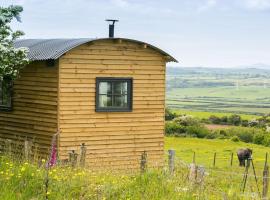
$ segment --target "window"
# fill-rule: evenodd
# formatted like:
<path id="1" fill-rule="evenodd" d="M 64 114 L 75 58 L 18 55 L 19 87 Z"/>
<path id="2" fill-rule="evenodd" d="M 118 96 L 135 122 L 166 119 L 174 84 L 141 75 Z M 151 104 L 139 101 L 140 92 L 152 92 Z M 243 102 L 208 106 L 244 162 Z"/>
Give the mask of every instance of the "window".
<path id="1" fill-rule="evenodd" d="M 96 111 L 99 112 L 112 112 L 131 111 L 132 109 L 132 78 L 96 78 Z"/>
<path id="2" fill-rule="evenodd" d="M 2 80 L 0 80 L 0 110 L 8 111 L 12 109 L 12 82 L 10 78 L 5 78 Z"/>

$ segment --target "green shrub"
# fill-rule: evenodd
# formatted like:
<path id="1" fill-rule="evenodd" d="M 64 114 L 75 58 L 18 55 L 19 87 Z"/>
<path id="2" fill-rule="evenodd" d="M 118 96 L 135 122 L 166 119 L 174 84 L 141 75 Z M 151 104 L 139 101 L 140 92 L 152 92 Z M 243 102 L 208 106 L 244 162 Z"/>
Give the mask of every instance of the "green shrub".
<path id="1" fill-rule="evenodd" d="M 247 120 L 242 120 L 241 125 L 244 127 L 248 127 L 249 125 L 249 121 Z"/>
<path id="2" fill-rule="evenodd" d="M 265 134 L 264 138 L 263 145 L 266 146 L 270 147 L 270 134 Z"/>
<path id="3" fill-rule="evenodd" d="M 232 125 L 239 126 L 240 125 L 242 120 L 241 121 L 241 116 L 239 115 L 234 114 L 230 116 L 229 115 L 228 122 L 228 123 Z"/>
<path id="4" fill-rule="evenodd" d="M 184 131 L 186 131 L 184 127 L 174 122 L 166 122 L 165 127 L 165 134 L 167 135 L 182 134 L 186 132 Z"/>
<path id="5" fill-rule="evenodd" d="M 253 133 L 246 131 L 248 132 L 242 131 L 238 133 L 237 134 L 237 135 L 241 141 L 248 143 L 252 143 L 253 141 Z"/>
<path id="6" fill-rule="evenodd" d="M 169 108 L 166 108 L 165 111 L 165 120 L 167 121 L 172 120 L 177 116 L 175 112 L 174 114 Z"/>
<path id="7" fill-rule="evenodd" d="M 231 139 L 231 141 L 235 142 L 239 142 L 240 140 L 238 136 L 233 136 Z"/>
<path id="8" fill-rule="evenodd" d="M 200 124 L 198 119 L 194 118 L 193 116 L 187 115 L 182 115 L 184 116 L 180 116 L 174 119 L 173 121 L 178 124 L 184 126 L 198 126 Z"/>
<path id="9" fill-rule="evenodd" d="M 187 134 L 193 137 L 203 138 L 207 136 L 208 134 L 209 136 L 209 130 L 203 126 L 199 125 L 200 126 L 188 126 L 187 129 Z"/>
<path id="10" fill-rule="evenodd" d="M 266 136 L 262 133 L 256 133 L 254 136 L 253 143 L 258 144 L 263 144 L 264 142 L 264 138 Z"/>
<path id="11" fill-rule="evenodd" d="M 220 135 L 219 134 L 217 131 L 210 131 L 212 132 L 208 132 L 210 133 L 206 135 L 205 138 L 210 139 L 214 139 L 219 138 Z"/>
<path id="12" fill-rule="evenodd" d="M 220 124 L 221 123 L 221 119 L 218 117 L 214 115 L 211 115 L 209 118 L 210 123 L 215 124 Z"/>

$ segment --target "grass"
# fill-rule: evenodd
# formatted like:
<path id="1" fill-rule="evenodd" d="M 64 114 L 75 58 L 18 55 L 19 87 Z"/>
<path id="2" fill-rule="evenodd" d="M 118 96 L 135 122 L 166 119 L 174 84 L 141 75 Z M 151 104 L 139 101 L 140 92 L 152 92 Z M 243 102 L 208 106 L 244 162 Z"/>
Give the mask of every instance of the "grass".
<path id="1" fill-rule="evenodd" d="M 231 153 L 234 153 L 234 160 L 233 165 L 237 167 L 238 163 L 237 157 L 236 155 L 237 149 L 241 148 L 246 147 L 253 149 L 254 164 L 258 169 L 262 169 L 264 165 L 265 154 L 266 152 L 270 153 L 270 148 L 259 145 L 252 144 L 240 142 L 233 142 L 229 140 L 225 140 L 217 139 L 213 140 L 209 139 L 187 138 L 166 137 L 165 141 L 166 149 L 174 149 L 176 152 L 176 156 L 187 163 L 191 163 L 193 156 L 193 152 L 196 152 L 196 162 L 207 167 L 211 167 L 213 163 L 213 157 L 215 152 L 217 153 L 216 162 L 216 166 L 220 168 L 227 168 L 230 164 L 230 159 Z"/>
<path id="2" fill-rule="evenodd" d="M 173 109 L 172 111 L 178 114 L 182 114 L 191 115 L 198 118 L 203 119 L 203 118 L 207 119 L 208 118 L 212 115 L 214 115 L 218 117 L 227 116 L 229 116 L 233 114 L 234 113 L 220 112 L 213 112 L 199 111 L 195 111 L 179 109 Z M 250 120 L 255 118 L 259 116 L 255 115 L 250 115 L 244 114 L 240 114 L 241 118 L 243 119 Z"/>
<path id="3" fill-rule="evenodd" d="M 236 158 L 233 167 L 229 167 L 228 161 L 231 153 L 236 151 L 240 147 L 251 147 L 254 151 L 254 159 L 257 172 L 261 176 L 261 172 L 257 168 L 262 167 L 264 159 L 264 154 L 270 150 L 270 148 L 240 142 L 236 143 L 230 141 L 220 140 L 210 140 L 190 138 L 179 138 L 165 137 L 166 150 L 171 149 L 176 149 L 176 170 L 174 175 L 170 175 L 166 165 L 161 169 L 149 169 L 144 174 L 109 171 L 100 173 L 94 172 L 84 169 L 59 166 L 46 171 L 44 159 L 40 165 L 34 164 L 30 162 L 20 162 L 9 158 L 5 156 L 0 156 L 0 200 L 38 200 L 45 199 L 60 200 L 65 199 L 96 200 L 169 200 L 198 200 L 213 200 L 226 198 L 238 200 L 254 199 L 258 198 L 256 191 L 255 183 L 253 179 L 249 179 L 247 183 L 247 190 L 244 194 L 240 192 L 240 186 L 242 179 L 243 168 L 238 168 Z M 188 178 L 189 172 L 187 166 L 183 163 L 190 163 L 192 159 L 193 151 L 196 151 L 196 163 L 206 166 L 206 175 L 203 184 L 191 183 Z M 217 152 L 217 168 L 211 167 L 213 152 Z M 49 180 L 48 189 L 46 193 L 45 178 L 48 172 Z M 259 184 L 261 189 L 261 178 Z"/>
<path id="4" fill-rule="evenodd" d="M 270 113 L 270 106 L 269 102 L 270 96 L 270 88 L 265 88 L 257 86 L 243 86 L 237 89 L 233 86 L 217 86 L 215 87 L 201 88 L 197 87 L 191 88 L 173 88 L 167 91 L 166 96 L 166 102 L 167 106 L 172 108 L 189 110 L 198 111 L 219 112 L 232 113 L 236 113 L 252 115 L 262 115 Z"/>

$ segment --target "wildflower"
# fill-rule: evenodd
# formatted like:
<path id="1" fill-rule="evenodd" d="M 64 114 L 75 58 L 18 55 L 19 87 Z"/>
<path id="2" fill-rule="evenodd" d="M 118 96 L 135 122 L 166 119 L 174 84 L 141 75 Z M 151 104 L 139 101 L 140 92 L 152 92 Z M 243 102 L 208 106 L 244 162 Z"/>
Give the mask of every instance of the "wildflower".
<path id="1" fill-rule="evenodd" d="M 49 195 L 51 194 L 48 190 L 46 194 Z"/>
<path id="2" fill-rule="evenodd" d="M 44 163 L 47 161 L 44 159 L 41 160 L 43 164 Z"/>
<path id="3" fill-rule="evenodd" d="M 21 172 L 24 172 L 25 171 L 25 167 L 22 167 L 21 170 Z"/>

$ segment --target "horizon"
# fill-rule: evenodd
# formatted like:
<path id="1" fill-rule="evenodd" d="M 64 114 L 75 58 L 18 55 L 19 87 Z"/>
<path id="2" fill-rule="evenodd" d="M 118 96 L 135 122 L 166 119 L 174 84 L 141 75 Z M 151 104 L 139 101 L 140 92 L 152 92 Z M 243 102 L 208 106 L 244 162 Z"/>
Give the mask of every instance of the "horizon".
<path id="1" fill-rule="evenodd" d="M 140 40 L 158 47 L 167 52 L 177 59 L 180 63 L 169 63 L 170 66 L 177 66 L 194 67 L 198 66 L 214 68 L 237 68 L 237 66 L 254 66 L 263 65 L 270 66 L 270 57 L 267 55 L 270 50 L 270 27 L 267 25 L 270 18 L 270 0 L 230 0 L 226 1 L 216 0 L 180 0 L 182 1 L 171 0 L 164 2 L 150 0 L 146 2 L 141 0 L 105 0 L 101 1 L 91 0 L 79 0 L 75 2 L 70 0 L 43 1 L 39 0 L 1 0 L 0 6 L 17 5 L 22 5 L 24 9 L 21 17 L 23 23 L 12 22 L 12 28 L 24 31 L 27 34 L 22 38 L 81 38 L 86 37 L 97 38 L 107 37 L 108 33 L 108 24 L 105 19 L 112 18 L 121 20 L 116 25 L 116 37 L 122 37 Z"/>

